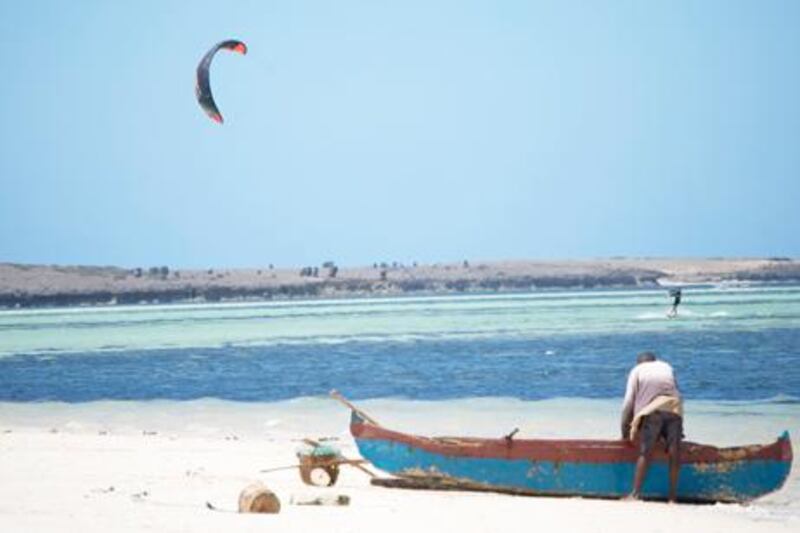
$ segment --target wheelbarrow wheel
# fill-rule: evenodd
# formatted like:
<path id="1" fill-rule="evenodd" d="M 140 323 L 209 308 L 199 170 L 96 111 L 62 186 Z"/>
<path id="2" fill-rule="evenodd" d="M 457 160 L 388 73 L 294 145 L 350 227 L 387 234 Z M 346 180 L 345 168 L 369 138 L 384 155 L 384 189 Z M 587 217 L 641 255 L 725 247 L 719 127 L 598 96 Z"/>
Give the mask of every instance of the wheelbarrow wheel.
<path id="1" fill-rule="evenodd" d="M 337 481 L 339 473 L 339 466 L 335 464 L 321 466 L 307 465 L 300 466 L 300 473 L 302 481 L 308 485 L 317 486 L 333 486 Z"/>

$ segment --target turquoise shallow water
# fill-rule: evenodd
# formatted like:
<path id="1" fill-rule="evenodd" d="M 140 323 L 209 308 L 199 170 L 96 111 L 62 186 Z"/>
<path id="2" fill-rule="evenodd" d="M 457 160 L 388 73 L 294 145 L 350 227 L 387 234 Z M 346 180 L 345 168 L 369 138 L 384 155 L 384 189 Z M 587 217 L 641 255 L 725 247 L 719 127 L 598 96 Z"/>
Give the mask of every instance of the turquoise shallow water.
<path id="1" fill-rule="evenodd" d="M 0 311 L 0 401 L 135 399 L 184 399 L 210 397 L 239 400 L 268 401 L 321 394 L 330 387 L 347 388 L 354 397 L 408 397 L 416 400 L 498 395 L 532 400 L 555 397 L 616 397 L 637 351 L 654 348 L 675 366 L 684 392 L 702 399 L 796 401 L 800 394 L 800 287 L 713 288 L 686 289 L 678 318 L 669 321 L 665 315 L 670 302 L 665 290 L 550 292 L 373 299 L 18 310 Z"/>

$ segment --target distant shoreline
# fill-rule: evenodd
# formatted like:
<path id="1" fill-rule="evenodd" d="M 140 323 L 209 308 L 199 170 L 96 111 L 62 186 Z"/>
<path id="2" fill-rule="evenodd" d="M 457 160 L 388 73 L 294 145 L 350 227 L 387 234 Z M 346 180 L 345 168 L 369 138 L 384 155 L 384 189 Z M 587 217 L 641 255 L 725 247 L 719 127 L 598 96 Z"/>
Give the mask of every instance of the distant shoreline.
<path id="1" fill-rule="evenodd" d="M 54 307 L 98 305 L 196 302 L 245 301 L 471 293 L 514 292 L 554 289 L 595 289 L 654 288 L 685 284 L 754 283 L 788 284 L 800 282 L 800 261 L 789 258 L 741 259 L 654 259 L 614 258 L 610 259 L 555 261 L 483 261 L 425 265 L 382 264 L 353 268 L 340 268 L 329 262 L 319 266 L 299 268 L 186 269 L 171 270 L 167 267 L 128 269 L 117 267 L 33 265 L 0 263 L 0 308 Z"/>

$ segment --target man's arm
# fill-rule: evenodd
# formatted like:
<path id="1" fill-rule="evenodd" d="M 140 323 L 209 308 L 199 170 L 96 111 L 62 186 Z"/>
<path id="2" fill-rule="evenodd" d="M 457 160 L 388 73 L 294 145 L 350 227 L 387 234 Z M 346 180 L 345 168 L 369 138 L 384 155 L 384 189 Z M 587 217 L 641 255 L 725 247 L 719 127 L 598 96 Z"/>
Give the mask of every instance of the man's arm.
<path id="1" fill-rule="evenodd" d="M 623 408 L 621 422 L 621 435 L 623 440 L 628 440 L 630 436 L 631 424 L 633 417 L 633 411 L 631 406 L 625 405 Z"/>
<path id="2" fill-rule="evenodd" d="M 623 403 L 621 419 L 621 433 L 623 439 L 628 440 L 630 433 L 630 425 L 633 419 L 633 406 L 636 389 L 637 380 L 635 374 L 635 368 L 629 374 L 627 382 L 626 391 Z"/>
<path id="3" fill-rule="evenodd" d="M 671 366 L 670 368 L 672 369 L 673 379 L 674 386 L 680 397 L 680 388 L 678 384 L 677 377 L 673 368 Z"/>

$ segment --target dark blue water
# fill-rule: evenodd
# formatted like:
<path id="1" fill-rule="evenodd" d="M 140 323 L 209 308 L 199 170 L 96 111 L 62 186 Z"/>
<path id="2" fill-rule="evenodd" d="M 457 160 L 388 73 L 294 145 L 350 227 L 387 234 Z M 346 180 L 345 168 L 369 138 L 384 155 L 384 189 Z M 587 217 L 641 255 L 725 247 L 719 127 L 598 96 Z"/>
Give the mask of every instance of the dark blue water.
<path id="1" fill-rule="evenodd" d="M 617 398 L 623 395 L 626 377 L 639 350 L 654 350 L 674 366 L 681 390 L 688 399 L 745 400 L 781 398 L 791 403 L 800 398 L 800 329 L 782 328 L 732 332 L 687 331 L 565 336 L 542 339 L 505 339 L 398 342 L 349 342 L 335 345 L 301 344 L 252 347 L 197 348 L 42 355 L 16 355 L 0 359 L 0 401 L 64 401 L 172 399 L 182 400 L 206 397 L 245 401 L 270 401 L 325 394 L 334 387 L 354 399 L 390 397 L 417 399 L 443 399 L 482 396 L 498 396 L 532 399 L 559 397 Z"/>

